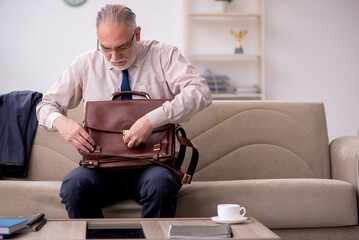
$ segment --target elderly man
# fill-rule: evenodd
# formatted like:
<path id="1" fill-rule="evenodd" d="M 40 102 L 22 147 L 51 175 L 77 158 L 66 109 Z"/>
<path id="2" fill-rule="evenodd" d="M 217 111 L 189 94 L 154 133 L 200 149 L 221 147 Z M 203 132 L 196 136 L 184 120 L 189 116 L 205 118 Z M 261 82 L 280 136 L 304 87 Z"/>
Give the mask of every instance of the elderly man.
<path id="1" fill-rule="evenodd" d="M 66 117 L 67 110 L 76 107 L 82 101 L 85 106 L 87 101 L 108 100 L 113 92 L 130 90 L 147 92 L 152 98 L 174 99 L 145 115 L 136 121 L 126 135 L 124 140 L 129 148 L 135 147 L 148 138 L 154 128 L 169 123 L 178 123 L 189 120 L 192 116 L 209 105 L 212 100 L 210 91 L 205 81 L 186 60 L 180 53 L 177 48 L 154 41 L 140 41 L 141 28 L 136 24 L 135 15 L 129 8 L 121 5 L 107 5 L 98 12 L 96 24 L 98 41 L 97 48 L 78 57 L 65 71 L 51 88 L 37 107 L 37 114 L 40 124 L 50 130 L 57 131 L 71 144 L 77 148 L 87 152 L 93 151 L 95 142 L 79 124 Z M 142 206 L 142 217 L 171 217 L 175 215 L 178 187 L 178 181 L 171 172 L 160 166 L 152 166 L 144 169 L 117 171 L 108 171 L 88 169 L 80 165 L 66 176 L 61 186 L 60 195 L 70 218 L 103 218 L 102 207 L 129 198 L 136 199 Z"/>

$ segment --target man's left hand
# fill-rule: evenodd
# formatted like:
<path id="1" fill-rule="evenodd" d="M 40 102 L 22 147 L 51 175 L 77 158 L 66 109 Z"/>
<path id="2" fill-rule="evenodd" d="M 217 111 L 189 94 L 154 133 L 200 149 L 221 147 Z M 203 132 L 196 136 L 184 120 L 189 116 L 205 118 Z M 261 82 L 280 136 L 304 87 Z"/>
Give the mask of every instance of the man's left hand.
<path id="1" fill-rule="evenodd" d="M 124 143 L 130 148 L 136 147 L 140 145 L 140 143 L 145 142 L 152 132 L 153 130 L 152 124 L 150 122 L 147 116 L 143 116 L 135 122 L 127 133 L 124 138 Z"/>

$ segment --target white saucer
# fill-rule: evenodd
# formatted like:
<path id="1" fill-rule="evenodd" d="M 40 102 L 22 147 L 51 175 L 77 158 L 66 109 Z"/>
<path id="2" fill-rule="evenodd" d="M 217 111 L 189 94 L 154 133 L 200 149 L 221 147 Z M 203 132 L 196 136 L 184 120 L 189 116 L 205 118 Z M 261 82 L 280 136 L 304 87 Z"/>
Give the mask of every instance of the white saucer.
<path id="1" fill-rule="evenodd" d="M 211 220 L 218 223 L 222 223 L 231 224 L 240 223 L 248 219 L 247 217 L 242 217 L 235 219 L 221 219 L 217 216 L 213 217 L 212 216 Z"/>

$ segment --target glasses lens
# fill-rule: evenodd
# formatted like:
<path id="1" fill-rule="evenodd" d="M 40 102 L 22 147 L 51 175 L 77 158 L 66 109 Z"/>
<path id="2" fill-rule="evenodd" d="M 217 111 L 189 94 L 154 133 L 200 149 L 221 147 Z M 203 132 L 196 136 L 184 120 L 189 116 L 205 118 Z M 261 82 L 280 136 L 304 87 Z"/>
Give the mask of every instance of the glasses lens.
<path id="1" fill-rule="evenodd" d="M 131 48 L 132 44 L 136 31 L 136 29 L 134 33 L 135 34 L 133 34 L 131 39 L 126 43 L 122 46 L 114 49 L 109 48 L 105 48 L 100 44 L 98 40 L 97 41 L 97 50 L 102 52 L 105 53 L 109 53 L 113 51 L 117 52 L 117 53 L 127 49 Z"/>

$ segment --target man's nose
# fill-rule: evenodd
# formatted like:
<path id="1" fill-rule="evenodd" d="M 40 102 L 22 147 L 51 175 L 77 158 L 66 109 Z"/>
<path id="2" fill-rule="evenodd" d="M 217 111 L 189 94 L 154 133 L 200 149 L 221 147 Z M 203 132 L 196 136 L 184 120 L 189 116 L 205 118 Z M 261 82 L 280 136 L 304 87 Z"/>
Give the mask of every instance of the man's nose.
<path id="1" fill-rule="evenodd" d="M 121 53 L 117 52 L 119 51 L 112 50 L 111 55 L 111 59 L 116 60 L 121 58 Z"/>

